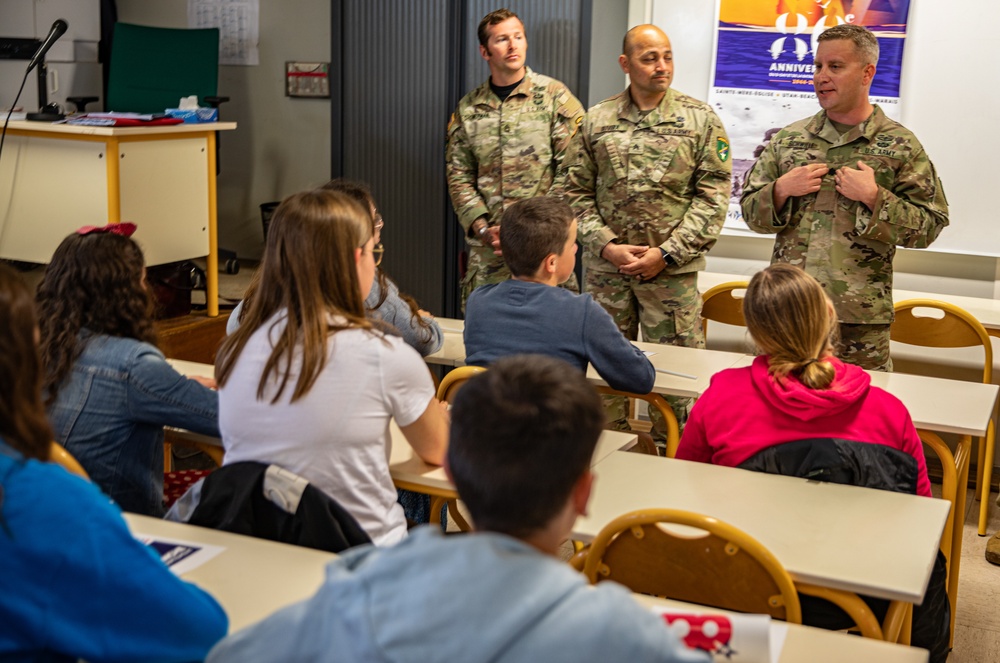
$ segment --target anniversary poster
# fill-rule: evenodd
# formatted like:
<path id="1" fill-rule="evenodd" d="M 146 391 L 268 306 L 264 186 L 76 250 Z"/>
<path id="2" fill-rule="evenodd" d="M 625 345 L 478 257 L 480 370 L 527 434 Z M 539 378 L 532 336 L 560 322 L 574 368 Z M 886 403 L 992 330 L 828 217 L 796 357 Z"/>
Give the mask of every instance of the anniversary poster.
<path id="1" fill-rule="evenodd" d="M 717 0 L 717 25 L 711 83 L 708 100 L 723 121 L 729 135 L 733 160 L 733 195 L 726 223 L 728 229 L 750 232 L 742 220 L 739 203 L 744 175 L 773 133 L 794 121 L 811 116 L 820 110 L 812 86 L 813 60 L 819 35 L 826 29 L 842 23 L 863 25 L 878 37 L 880 55 L 870 93 L 871 101 L 879 105 L 888 116 L 898 120 L 900 109 L 900 77 L 910 0 Z"/>

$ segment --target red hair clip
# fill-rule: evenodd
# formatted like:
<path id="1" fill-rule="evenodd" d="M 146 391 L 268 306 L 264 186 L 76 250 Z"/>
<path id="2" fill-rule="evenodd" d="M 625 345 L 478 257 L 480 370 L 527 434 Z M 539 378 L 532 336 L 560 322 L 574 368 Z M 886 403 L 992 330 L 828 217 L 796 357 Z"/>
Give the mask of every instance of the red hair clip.
<path id="1" fill-rule="evenodd" d="M 97 233 L 104 234 L 109 233 L 129 237 L 133 235 L 137 228 L 136 224 L 131 222 L 122 222 L 118 223 L 109 223 L 103 226 L 86 226 L 79 228 L 75 233 L 79 235 L 87 235 Z"/>

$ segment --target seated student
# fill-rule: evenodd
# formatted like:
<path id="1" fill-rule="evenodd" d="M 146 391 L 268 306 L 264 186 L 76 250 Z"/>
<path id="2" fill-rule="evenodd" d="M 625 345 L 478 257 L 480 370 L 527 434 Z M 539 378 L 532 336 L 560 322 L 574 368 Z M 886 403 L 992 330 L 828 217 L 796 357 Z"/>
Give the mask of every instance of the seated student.
<path id="1" fill-rule="evenodd" d="M 132 537 L 118 509 L 92 484 L 47 461 L 52 437 L 41 398 L 41 367 L 36 342 L 37 329 L 32 299 L 28 288 L 10 268 L 0 264 L 0 512 L 0 660 L 9 661 L 180 661 L 202 660 L 212 645 L 226 634 L 228 623 L 225 613 L 210 595 L 174 576 L 153 551 Z"/>
<path id="2" fill-rule="evenodd" d="M 832 438 L 886 445 L 910 455 L 917 461 L 917 494 L 931 496 L 922 444 L 906 408 L 898 399 L 870 383 L 869 375 L 854 365 L 846 364 L 834 357 L 831 337 L 837 329 L 836 312 L 817 281 L 797 267 L 779 262 L 753 275 L 742 305 L 749 333 L 763 354 L 755 358 L 752 366 L 721 371 L 712 377 L 710 387 L 695 403 L 680 442 L 676 458 L 736 467 L 767 447 L 810 438 Z"/>
<path id="3" fill-rule="evenodd" d="M 163 513 L 163 425 L 175 426 L 212 436 L 218 436 L 218 399 L 212 379 L 187 378 L 172 369 L 156 346 L 152 298 L 146 284 L 143 252 L 131 237 L 136 225 L 123 223 L 82 229 L 64 239 L 55 252 L 39 286 L 36 297 L 41 331 L 41 348 L 45 373 L 44 386 L 49 419 L 58 441 L 78 460 L 92 478 L 123 510 L 160 517 Z"/>
<path id="4" fill-rule="evenodd" d="M 562 359 L 586 372 L 588 361 L 612 388 L 637 393 L 648 393 L 654 385 L 655 370 L 643 353 L 626 339 L 606 312 L 587 294 L 579 295 L 558 286 L 573 273 L 576 253 L 577 222 L 569 205 L 553 197 L 539 197 L 516 202 L 505 211 L 499 228 L 504 259 L 513 278 L 502 283 L 478 287 L 467 300 L 464 337 L 467 365 L 487 366 L 500 357 L 522 353 L 539 353 Z"/>
<path id="5" fill-rule="evenodd" d="M 419 528 L 405 541 L 390 549 L 355 548 L 328 564 L 325 582 L 312 598 L 284 609 L 217 644 L 207 661 L 446 661 L 510 663 L 528 661 L 709 661 L 707 654 L 686 649 L 657 615 L 640 606 L 626 589 L 609 582 L 590 587 L 583 576 L 556 558 L 558 546 L 566 539 L 577 516 L 585 512 L 593 480 L 589 467 L 604 419 L 600 399 L 576 368 L 554 358 L 528 355 L 502 359 L 464 385 L 454 401 L 447 468 L 476 525 L 473 534 L 446 537 L 432 527 Z"/>
<path id="6" fill-rule="evenodd" d="M 364 303 L 375 277 L 373 219 L 369 211 L 344 194 L 318 189 L 288 196 L 275 211 L 256 285 L 239 329 L 225 339 L 217 357 L 221 427 L 226 464 L 249 460 L 278 465 L 302 477 L 340 503 L 377 544 L 392 544 L 406 536 L 406 521 L 389 473 L 389 423 L 395 418 L 408 442 L 425 462 L 441 464 L 447 444 L 447 412 L 437 400 L 430 373 L 418 354 L 398 337 L 381 332 L 366 315 Z"/>
<path id="7" fill-rule="evenodd" d="M 440 328 L 432 315 L 426 311 L 421 310 L 413 298 L 400 292 L 397 286 L 380 267 L 376 272 L 376 278 L 364 303 L 371 317 L 389 325 L 402 336 L 403 340 L 424 357 L 440 349 L 443 343 L 443 336 Z M 375 225 L 375 243 L 378 254 L 375 267 L 379 267 L 382 253 L 381 232 L 384 223 L 369 188 L 363 182 L 339 178 L 327 183 L 321 188 L 343 193 L 371 211 L 372 218 Z M 244 298 L 233 311 L 227 323 L 227 334 L 232 334 L 239 325 L 245 310 L 244 300 L 251 297 L 257 286 L 256 279 L 251 284 Z"/>

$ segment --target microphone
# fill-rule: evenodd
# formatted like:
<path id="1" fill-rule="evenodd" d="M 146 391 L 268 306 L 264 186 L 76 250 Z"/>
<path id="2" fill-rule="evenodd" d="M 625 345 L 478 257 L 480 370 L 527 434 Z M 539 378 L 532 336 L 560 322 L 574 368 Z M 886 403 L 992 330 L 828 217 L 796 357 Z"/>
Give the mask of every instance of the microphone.
<path id="1" fill-rule="evenodd" d="M 63 19 L 57 19 L 53 24 L 48 35 L 45 40 L 33 56 L 28 65 L 26 73 L 29 72 L 41 62 L 46 54 L 57 40 L 68 30 L 68 23 Z"/>

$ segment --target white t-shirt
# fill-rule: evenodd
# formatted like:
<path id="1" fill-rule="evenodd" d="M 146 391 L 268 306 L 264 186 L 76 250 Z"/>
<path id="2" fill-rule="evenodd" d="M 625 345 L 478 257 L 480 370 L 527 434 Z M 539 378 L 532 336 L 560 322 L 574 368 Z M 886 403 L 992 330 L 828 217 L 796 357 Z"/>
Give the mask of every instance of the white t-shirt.
<path id="1" fill-rule="evenodd" d="M 225 464 L 252 461 L 274 464 L 300 475 L 338 501 L 356 519 L 377 545 L 391 545 L 406 535 L 406 521 L 388 470 L 390 450 L 389 423 L 393 416 L 401 427 L 411 424 L 423 414 L 435 392 L 429 373 L 420 356 L 400 338 L 355 329 L 336 332 L 328 338 L 328 362 L 307 394 L 294 403 L 289 403 L 299 369 L 297 358 L 293 362 L 293 372 L 278 403 L 271 404 L 278 382 L 272 377 L 262 399 L 257 398 L 258 383 L 273 346 L 266 333 L 273 327 L 270 320 L 250 337 L 219 395 L 219 421 L 225 452 Z M 271 338 L 276 338 L 284 326 L 284 315 L 276 315 Z"/>

